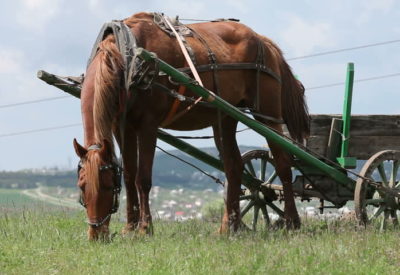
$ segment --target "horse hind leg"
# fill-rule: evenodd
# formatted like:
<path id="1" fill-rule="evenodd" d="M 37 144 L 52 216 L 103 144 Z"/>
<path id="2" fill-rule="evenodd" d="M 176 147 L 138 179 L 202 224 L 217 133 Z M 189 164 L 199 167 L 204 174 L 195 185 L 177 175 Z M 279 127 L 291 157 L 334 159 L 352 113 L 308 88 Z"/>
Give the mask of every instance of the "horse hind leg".
<path id="1" fill-rule="evenodd" d="M 292 186 L 292 173 L 291 169 L 293 161 L 292 156 L 284 151 L 279 145 L 267 140 L 276 164 L 276 171 L 282 183 L 283 187 L 284 199 L 285 204 L 284 213 L 287 229 L 295 229 L 300 227 L 300 219 L 295 205 L 294 194 Z M 259 110 L 257 112 L 263 115 L 277 118 L 281 118 L 281 111 L 280 104 L 281 100 L 279 87 L 274 87 L 274 85 L 270 83 L 263 83 L 262 87 L 269 87 L 269 89 L 263 89 L 260 91 L 259 102 Z M 283 133 L 282 125 L 260 117 L 254 116 L 255 119 L 265 124 L 279 133 Z M 253 102 L 248 102 L 248 106 L 252 106 Z"/>
<path id="2" fill-rule="evenodd" d="M 236 132 L 237 121 L 227 117 L 223 119 L 222 123 L 223 127 L 220 131 L 218 126 L 213 127 L 214 135 L 221 137 L 220 142 L 217 142 L 217 147 L 220 151 L 224 166 L 225 173 L 227 180 L 225 184 L 225 201 L 224 214 L 219 232 L 222 234 L 227 234 L 230 232 L 235 232 L 239 229 L 240 221 L 240 207 L 239 200 L 241 189 L 241 179 L 243 168 L 240 152 L 236 140 L 235 132 Z"/>
<path id="3" fill-rule="evenodd" d="M 293 190 L 292 185 L 292 173 L 291 168 L 293 161 L 292 156 L 282 150 L 281 146 L 278 145 L 272 142 L 268 143 L 275 161 L 277 174 L 282 182 L 283 188 L 285 206 L 284 207 L 284 218 L 286 222 L 286 227 L 289 229 L 298 229 L 301 223 L 300 220 L 295 203 Z M 277 128 L 282 128 L 280 127 L 274 128 L 279 131 Z"/>

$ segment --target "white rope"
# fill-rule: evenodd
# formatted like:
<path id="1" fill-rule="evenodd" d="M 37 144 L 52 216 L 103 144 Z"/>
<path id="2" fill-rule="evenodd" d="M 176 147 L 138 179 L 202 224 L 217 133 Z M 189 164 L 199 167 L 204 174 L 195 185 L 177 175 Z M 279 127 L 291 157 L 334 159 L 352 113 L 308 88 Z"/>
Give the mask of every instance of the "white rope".
<path id="1" fill-rule="evenodd" d="M 185 47 L 180 36 L 176 31 L 172 24 L 170 22 L 168 17 L 165 17 L 165 19 L 168 25 L 171 29 L 175 35 L 183 53 L 186 60 L 196 80 L 199 84 L 199 85 L 203 87 L 203 84 L 193 63 L 186 48 Z"/>

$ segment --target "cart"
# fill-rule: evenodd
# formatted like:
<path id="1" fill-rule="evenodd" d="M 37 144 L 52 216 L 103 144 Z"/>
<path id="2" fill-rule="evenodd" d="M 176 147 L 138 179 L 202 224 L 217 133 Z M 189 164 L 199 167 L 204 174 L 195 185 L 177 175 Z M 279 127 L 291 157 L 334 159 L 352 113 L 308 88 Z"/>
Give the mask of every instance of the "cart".
<path id="1" fill-rule="evenodd" d="M 353 88 L 354 68 L 352 63 L 348 63 L 343 115 L 312 115 L 311 134 L 305 144 L 298 144 L 287 136 L 278 134 L 263 124 L 251 118 L 210 91 L 202 87 L 189 77 L 158 58 L 156 55 L 141 48 L 136 48 L 136 55 L 146 61 L 157 62 L 160 70 L 176 81 L 187 87 L 220 110 L 236 119 L 269 140 L 278 144 L 287 152 L 294 156 L 293 169 L 294 176 L 293 189 L 297 198 L 303 200 L 319 199 L 319 209 L 322 214 L 325 208 L 341 208 L 349 201 L 354 200 L 355 213 L 359 223 L 365 225 L 374 220 L 379 220 L 381 229 L 385 229 L 390 220 L 396 226 L 398 223 L 397 212 L 400 208 L 400 175 L 399 171 L 400 161 L 400 115 L 373 115 L 351 116 L 352 92 Z M 246 226 L 252 230 L 271 226 L 270 211 L 283 218 L 283 213 L 279 205 L 284 196 L 282 187 L 275 171 L 273 158 L 268 149 L 259 149 L 244 153 L 242 157 L 245 169 L 242 175 L 241 215 Z M 220 160 L 173 136 L 160 129 L 157 134 L 159 139 L 219 170 L 223 171 L 223 166 Z M 38 77 L 43 81 L 79 98 L 81 85 L 79 78 L 64 78 L 39 70 Z M 360 171 L 356 169 L 363 160 L 367 160 Z"/>

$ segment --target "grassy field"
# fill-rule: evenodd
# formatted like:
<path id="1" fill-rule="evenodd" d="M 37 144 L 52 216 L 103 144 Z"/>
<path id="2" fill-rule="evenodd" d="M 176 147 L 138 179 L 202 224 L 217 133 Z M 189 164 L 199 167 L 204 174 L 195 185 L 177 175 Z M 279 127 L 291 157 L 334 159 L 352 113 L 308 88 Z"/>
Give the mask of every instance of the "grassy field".
<path id="1" fill-rule="evenodd" d="M 302 229 L 295 232 L 287 232 L 282 230 L 256 233 L 244 232 L 228 237 L 215 234 L 219 224 L 203 222 L 199 220 L 177 222 L 155 221 L 155 235 L 151 237 L 132 236 L 124 238 L 117 234 L 110 243 L 91 243 L 86 240 L 86 228 L 83 211 L 51 211 L 46 207 L 16 211 L 2 211 L 0 218 L 0 274 L 225 274 L 389 274 L 398 274 L 400 266 L 400 231 L 392 229 L 380 234 L 374 227 L 364 230 L 356 229 L 353 222 L 323 221 L 305 221 Z M 119 232 L 124 225 L 114 220 L 111 231 Z"/>

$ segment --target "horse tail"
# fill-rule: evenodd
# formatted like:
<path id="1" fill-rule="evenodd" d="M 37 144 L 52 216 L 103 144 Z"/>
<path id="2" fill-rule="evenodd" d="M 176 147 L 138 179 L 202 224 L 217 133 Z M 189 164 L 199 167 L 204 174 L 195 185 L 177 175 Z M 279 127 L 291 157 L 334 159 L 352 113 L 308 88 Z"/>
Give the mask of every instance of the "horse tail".
<path id="1" fill-rule="evenodd" d="M 295 78 L 290 67 L 287 63 L 282 56 L 282 60 L 280 65 L 282 85 L 282 90 L 281 107 L 282 105 L 283 118 L 286 124 L 291 137 L 300 142 L 301 142 L 310 135 L 310 117 L 305 97 L 305 91 L 304 87 L 300 81 Z"/>
<path id="2" fill-rule="evenodd" d="M 98 58 L 94 84 L 94 102 L 93 111 L 95 130 L 95 138 L 98 143 L 102 144 L 104 139 L 109 141 L 110 144 L 113 144 L 112 139 L 112 126 L 117 116 L 120 92 L 123 87 L 123 76 L 124 64 L 123 59 L 115 43 L 115 39 L 114 35 L 110 34 L 103 41 L 99 43 L 98 50 L 96 58 Z"/>

